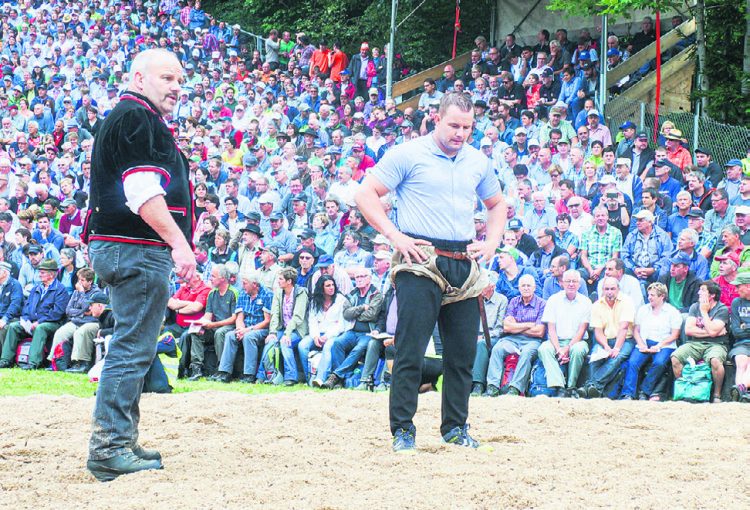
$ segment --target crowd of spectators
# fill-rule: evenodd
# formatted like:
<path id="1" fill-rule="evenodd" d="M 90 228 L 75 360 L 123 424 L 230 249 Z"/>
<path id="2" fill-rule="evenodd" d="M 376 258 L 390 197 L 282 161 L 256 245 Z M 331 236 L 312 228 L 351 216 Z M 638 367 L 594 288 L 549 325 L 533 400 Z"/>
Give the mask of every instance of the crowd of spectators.
<path id="1" fill-rule="evenodd" d="M 750 276 L 743 267 L 750 255 L 750 179 L 739 160 L 714 162 L 708 150 L 687 151 L 681 132 L 666 124 L 657 146 L 630 121 L 611 134 L 595 105 L 597 47 L 585 30 L 574 44 L 561 29 L 553 39 L 542 29 L 537 46 L 520 48 L 511 34 L 498 49 L 479 36 L 470 64 L 460 72 L 447 65 L 440 81 L 427 80 L 417 108 L 400 109 L 382 94 L 387 52 L 362 41 L 357 53 L 346 55 L 337 41 L 312 40 L 304 33 L 269 31 L 262 55 L 238 28 L 212 18 L 193 0 L 68 2 L 23 0 L 0 7 L 2 30 L 0 112 L 0 369 L 15 366 L 18 346 L 31 339 L 24 368 L 42 368 L 69 352 L 71 372 L 86 372 L 97 359 L 96 343 L 113 328 L 106 292 L 91 269 L 81 234 L 86 215 L 93 141 L 104 119 L 127 87 L 129 65 L 137 52 L 158 46 L 175 52 L 185 67 L 185 85 L 168 123 L 189 164 L 194 187 L 196 276 L 186 281 L 175 280 L 164 328 L 179 339 L 181 376 L 335 388 L 354 381 L 361 389 L 387 389 L 398 303 L 390 281 L 391 245 L 365 221 L 353 200 L 361 179 L 394 146 L 431 132 L 443 92 L 463 92 L 474 99 L 476 128 L 468 143 L 485 154 L 508 196 L 508 225 L 497 256 L 487 267 L 492 283 L 483 294 L 491 341 L 486 343 L 479 327 L 474 394 L 526 394 L 536 357 L 546 369 L 548 386 L 563 396 L 597 397 L 624 370 L 621 398 L 663 398 L 663 380 L 670 364 L 676 378 L 690 358 L 712 365 L 715 397 L 720 394 L 726 360 L 735 360 L 734 398 L 745 398 L 750 376 Z M 436 329 L 433 353 L 425 358 L 424 389 L 438 386 L 441 347 Z M 636 51 L 649 39 L 646 27 L 626 48 L 610 37 L 606 56 Z M 475 217 L 476 237 L 481 239 L 487 222 L 478 202 Z M 398 222 L 398 204 L 391 195 L 382 200 L 393 221 Z M 507 355 L 519 356 L 514 374 L 505 381 Z"/>

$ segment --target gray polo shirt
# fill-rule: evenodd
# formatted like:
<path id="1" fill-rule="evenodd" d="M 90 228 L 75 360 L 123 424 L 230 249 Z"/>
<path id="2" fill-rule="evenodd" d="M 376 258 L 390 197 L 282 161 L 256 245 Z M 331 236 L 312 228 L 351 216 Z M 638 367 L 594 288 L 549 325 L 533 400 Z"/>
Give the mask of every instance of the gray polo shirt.
<path id="1" fill-rule="evenodd" d="M 485 200 L 500 192 L 501 188 L 487 157 L 478 150 L 466 144 L 453 159 L 446 156 L 435 143 L 432 135 L 427 135 L 395 147 L 388 151 L 371 172 L 389 191 L 395 191 L 398 202 L 397 225 L 402 232 L 438 239 L 453 241 L 467 241 L 472 239 L 475 233 L 473 219 L 476 197 Z"/>

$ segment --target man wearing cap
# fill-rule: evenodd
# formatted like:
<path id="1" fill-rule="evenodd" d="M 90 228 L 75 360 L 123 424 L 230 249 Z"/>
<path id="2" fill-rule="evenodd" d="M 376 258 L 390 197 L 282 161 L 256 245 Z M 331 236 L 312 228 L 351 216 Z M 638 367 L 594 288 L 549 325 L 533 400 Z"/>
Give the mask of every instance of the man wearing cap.
<path id="1" fill-rule="evenodd" d="M 628 158 L 631 162 L 631 169 L 633 174 L 640 177 L 645 180 L 646 174 L 643 174 L 654 160 L 654 150 L 649 147 L 648 135 L 644 130 L 636 134 L 634 140 L 621 151 L 620 150 L 622 143 L 618 145 L 616 152 L 617 158 Z"/>
<path id="2" fill-rule="evenodd" d="M 643 288 L 667 272 L 667 258 L 672 249 L 672 243 L 667 233 L 659 227 L 654 224 L 655 218 L 649 210 L 641 210 L 632 218 L 636 223 L 636 230 L 627 235 L 621 251 L 621 256 L 625 264 L 626 269 L 640 281 Z"/>
<path id="3" fill-rule="evenodd" d="M 23 290 L 20 284 L 12 275 L 12 265 L 8 262 L 4 261 L 0 263 L 0 348 L 1 348 L 6 336 L 8 325 L 19 318 L 24 304 L 24 299 Z"/>
<path id="4" fill-rule="evenodd" d="M 725 165 L 725 177 L 718 182 L 717 189 L 725 189 L 729 203 L 734 203 L 739 195 L 743 176 L 742 167 L 742 162 L 738 159 L 730 159 Z"/>
<path id="5" fill-rule="evenodd" d="M 701 281 L 690 269 L 691 258 L 682 252 L 676 251 L 669 260 L 670 264 L 669 273 L 662 275 L 658 281 L 666 286 L 668 290 L 668 302 L 682 313 L 686 314 L 691 305 L 698 301 L 698 292 Z"/>
<path id="6" fill-rule="evenodd" d="M 0 359 L 0 368 L 9 368 L 13 365 L 16 355 L 16 350 L 19 342 L 31 334 L 32 340 L 29 356 L 28 367 L 32 369 L 40 368 L 43 362 L 43 350 L 49 338 L 59 327 L 64 317 L 66 306 L 70 297 L 65 288 L 56 278 L 58 266 L 54 260 L 46 259 L 39 266 L 39 273 L 40 283 L 34 286 L 24 305 L 20 322 L 14 322 L 8 327 Z"/>
<path id="7" fill-rule="evenodd" d="M 713 279 L 719 286 L 721 290 L 721 296 L 720 301 L 729 308 L 731 308 L 733 300 L 739 296 L 737 286 L 734 282 L 738 275 L 738 271 L 740 267 L 740 258 L 738 254 L 734 252 L 730 252 L 724 255 L 717 256 L 715 260 L 719 261 L 719 275 Z"/>
<path id="8" fill-rule="evenodd" d="M 631 121 L 627 121 L 619 126 L 620 135 L 618 137 L 615 156 L 618 158 L 621 157 L 626 157 L 625 155 L 634 145 L 636 138 L 636 125 Z"/>
<path id="9" fill-rule="evenodd" d="M 689 151 L 682 145 L 684 141 L 681 130 L 673 129 L 665 136 L 666 142 L 667 156 L 668 160 L 682 171 L 684 171 L 687 166 L 692 165 L 692 157 Z"/>
<path id="10" fill-rule="evenodd" d="M 473 131 L 473 104 L 462 94 L 449 93 L 442 97 L 433 134 L 393 148 L 367 176 L 356 196 L 357 205 L 369 223 L 388 238 L 399 255 L 400 262 L 394 268 L 398 302 L 415 303 L 408 307 L 399 307 L 395 343 L 398 347 L 393 372 L 390 402 L 390 417 L 394 451 L 409 453 L 415 452 L 415 429 L 412 420 L 416 410 L 422 362 L 429 338 L 437 321 L 442 332 L 445 383 L 443 387 L 444 413 L 441 431 L 444 441 L 476 448 L 480 445 L 467 434 L 468 400 L 471 389 L 471 369 L 476 347 L 475 327 L 479 320 L 478 296 L 486 285 L 478 276 L 474 256 L 488 262 L 499 243 L 506 217 L 506 208 L 499 184 L 485 157 L 465 143 Z M 469 203 L 478 194 L 488 210 L 487 241 L 473 242 L 473 212 L 461 204 Z M 399 225 L 398 229 L 388 218 L 379 199 L 390 191 L 395 191 L 399 202 Z M 454 299 L 444 304 L 443 289 L 447 286 L 460 289 Z M 463 168 L 460 179 L 455 178 L 458 168 Z M 412 259 L 421 264 L 412 266 Z"/>
<path id="11" fill-rule="evenodd" d="M 78 270 L 76 274 L 78 279 L 73 292 L 67 304 L 65 314 L 69 322 L 61 326 L 54 334 L 52 345 L 47 360 L 52 361 L 57 345 L 73 340 L 73 348 L 75 355 L 71 355 L 72 366 L 66 370 L 76 373 L 84 373 L 91 367 L 91 356 L 93 345 L 82 346 L 81 335 L 87 333 L 86 337 L 94 337 L 98 328 L 98 320 L 89 314 L 89 298 L 100 290 L 92 286 L 96 275 L 91 268 L 83 268 Z"/>
<path id="12" fill-rule="evenodd" d="M 602 123 L 600 123 L 600 115 L 598 111 L 592 108 L 587 114 L 587 123 L 589 130 L 589 137 L 591 141 L 599 140 L 604 147 L 612 146 L 612 141 L 611 134 L 608 127 Z"/>
<path id="13" fill-rule="evenodd" d="M 698 302 L 691 305 L 685 325 L 686 342 L 675 350 L 671 357 L 673 371 L 676 379 L 681 377 L 684 364 L 691 358 L 696 362 L 703 360 L 710 365 L 713 381 L 711 403 L 721 402 L 721 392 L 725 373 L 724 366 L 727 356 L 727 346 L 729 339 L 727 332 L 730 318 L 729 309 L 720 301 L 721 289 L 715 281 L 705 281 L 700 286 L 698 296 Z"/>
<path id="14" fill-rule="evenodd" d="M 277 256 L 279 261 L 284 262 L 288 262 L 292 259 L 297 247 L 298 243 L 297 237 L 286 227 L 284 215 L 280 212 L 272 212 L 269 218 L 271 230 L 269 234 L 266 238 L 266 242 L 267 246 L 272 246 L 277 248 Z"/>

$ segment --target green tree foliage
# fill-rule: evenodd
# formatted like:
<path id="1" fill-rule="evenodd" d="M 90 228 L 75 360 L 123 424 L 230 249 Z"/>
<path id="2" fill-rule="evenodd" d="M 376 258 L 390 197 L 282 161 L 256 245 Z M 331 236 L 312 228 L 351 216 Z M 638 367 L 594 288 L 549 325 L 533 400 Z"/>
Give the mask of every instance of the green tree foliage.
<path id="1" fill-rule="evenodd" d="M 265 36 L 271 28 L 307 33 L 313 41 L 324 38 L 330 41 L 339 40 L 347 53 L 357 53 L 361 41 L 368 41 L 370 45 L 381 48 L 388 42 L 391 11 L 391 0 L 204 0 L 203 8 L 217 18 L 233 23 L 237 23 L 250 32 Z M 412 10 L 417 9 L 398 29 L 395 48 L 412 68 L 419 70 L 435 65 L 450 58 L 453 40 L 453 30 L 455 18 L 455 0 L 399 0 L 397 22 L 402 21 Z M 461 29 L 457 45 L 459 54 L 472 48 L 474 38 L 480 34 L 488 36 L 492 0 L 464 0 L 462 4 Z"/>

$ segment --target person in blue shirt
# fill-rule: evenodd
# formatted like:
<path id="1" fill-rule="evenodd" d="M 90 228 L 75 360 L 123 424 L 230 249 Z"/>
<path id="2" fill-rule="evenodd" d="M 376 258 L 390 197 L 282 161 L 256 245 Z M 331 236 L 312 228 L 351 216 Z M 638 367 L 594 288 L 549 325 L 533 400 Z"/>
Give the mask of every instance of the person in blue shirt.
<path id="1" fill-rule="evenodd" d="M 533 276 L 536 282 L 535 289 L 535 293 L 541 296 L 543 286 L 539 284 L 539 277 L 537 272 L 534 268 L 527 266 L 523 266 L 519 267 L 517 263 L 519 252 L 515 248 L 507 247 L 503 247 L 498 250 L 498 255 L 496 259 L 496 266 L 489 269 L 498 272 L 499 275 L 495 290 L 499 293 L 505 295 L 509 300 L 521 294 L 518 287 L 520 277 L 527 274 Z"/>
<path id="2" fill-rule="evenodd" d="M 36 369 L 41 367 L 43 360 L 43 351 L 48 339 L 60 326 L 64 318 L 66 307 L 70 297 L 63 285 L 56 278 L 58 266 L 54 260 L 48 259 L 41 262 L 39 266 L 39 273 L 41 282 L 32 289 L 21 314 L 21 321 L 11 323 L 7 331 L 0 359 L 0 368 L 10 368 L 14 363 L 17 347 L 21 340 L 31 334 L 32 339 L 27 368 Z"/>

